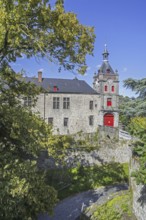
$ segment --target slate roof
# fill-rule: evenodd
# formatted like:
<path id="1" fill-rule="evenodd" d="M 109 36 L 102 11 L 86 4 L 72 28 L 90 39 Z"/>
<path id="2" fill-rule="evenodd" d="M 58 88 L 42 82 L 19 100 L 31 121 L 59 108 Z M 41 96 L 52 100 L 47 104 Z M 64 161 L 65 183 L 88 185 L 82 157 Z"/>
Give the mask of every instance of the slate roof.
<path id="1" fill-rule="evenodd" d="M 115 74 L 115 73 L 109 63 L 108 60 L 109 53 L 107 49 L 107 47 L 105 44 L 104 52 L 102 53 L 103 57 L 103 62 L 100 68 L 99 67 L 99 72 L 103 73 L 104 74 L 108 74 L 106 73 L 111 74 Z"/>
<path id="2" fill-rule="evenodd" d="M 110 74 L 115 74 L 113 70 L 108 61 L 103 61 L 103 62 L 100 68 L 99 67 L 99 71 L 103 73 L 104 74 L 106 74 L 108 72 Z"/>
<path id="3" fill-rule="evenodd" d="M 83 94 L 98 94 L 95 90 L 90 87 L 85 81 L 76 79 L 66 79 L 48 78 L 42 78 L 42 82 L 38 82 L 38 78 L 30 77 L 24 77 L 25 81 L 28 82 L 32 82 L 38 86 L 39 86 L 46 90 L 47 92 L 52 93 L 66 93 Z M 54 87 L 56 86 L 57 87 L 57 91 L 54 91 Z"/>

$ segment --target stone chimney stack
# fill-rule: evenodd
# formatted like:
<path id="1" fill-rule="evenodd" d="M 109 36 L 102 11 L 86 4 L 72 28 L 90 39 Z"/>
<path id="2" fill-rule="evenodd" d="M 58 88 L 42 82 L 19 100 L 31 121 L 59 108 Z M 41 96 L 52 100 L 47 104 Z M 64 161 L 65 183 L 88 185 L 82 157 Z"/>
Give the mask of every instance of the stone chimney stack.
<path id="1" fill-rule="evenodd" d="M 42 81 L 42 71 L 40 71 L 42 70 L 38 71 L 38 82 L 41 83 Z"/>

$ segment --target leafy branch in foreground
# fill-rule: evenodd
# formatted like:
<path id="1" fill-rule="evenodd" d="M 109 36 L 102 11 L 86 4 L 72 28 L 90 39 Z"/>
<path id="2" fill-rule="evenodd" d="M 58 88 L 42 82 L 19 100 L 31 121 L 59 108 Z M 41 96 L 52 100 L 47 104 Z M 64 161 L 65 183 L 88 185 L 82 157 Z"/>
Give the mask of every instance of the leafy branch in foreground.
<path id="1" fill-rule="evenodd" d="M 64 10 L 63 0 L 56 0 L 55 6 L 52 6 L 49 0 L 0 0 L 0 56 L 0 218 L 4 220 L 15 219 L 36 219 L 39 213 L 45 212 L 51 213 L 57 200 L 57 194 L 55 190 L 46 183 L 46 174 L 44 170 L 39 170 L 36 163 L 41 151 L 45 150 L 57 160 L 62 160 L 66 144 L 61 142 L 58 138 L 53 136 L 51 128 L 28 108 L 22 106 L 21 98 L 24 96 L 31 97 L 34 101 L 34 105 L 37 96 L 41 90 L 30 83 L 26 83 L 22 78 L 21 74 L 17 74 L 10 68 L 11 62 L 16 62 L 18 58 L 24 55 L 28 58 L 35 56 L 43 58 L 45 57 L 52 62 L 56 62 L 62 67 L 69 70 L 74 70 L 80 73 L 85 73 L 87 67 L 86 62 L 86 54 L 92 55 L 95 36 L 93 28 L 84 26 L 80 24 L 75 14 Z"/>
<path id="2" fill-rule="evenodd" d="M 38 214 L 43 212 L 52 213 L 53 208 L 57 201 L 57 194 L 54 188 L 50 186 L 46 183 L 46 172 L 43 170 L 39 170 L 37 166 L 37 161 L 42 150 L 45 150 L 57 160 L 61 160 L 63 157 L 63 153 L 66 147 L 63 143 L 60 149 L 60 140 L 52 135 L 51 128 L 42 120 L 36 115 L 32 113 L 31 109 L 25 108 L 22 105 L 21 100 L 21 96 L 30 95 L 33 99 L 39 91 L 33 84 L 29 84 L 22 80 L 21 76 L 13 72 L 9 66 L 5 63 L 0 70 L 1 81 L 0 88 L 0 141 L 0 199 L 0 218 L 5 220 L 10 219 L 22 219 L 22 215 L 24 220 L 29 218 L 32 219 L 37 218 Z M 60 155 L 56 154 L 59 150 Z"/>
<path id="3" fill-rule="evenodd" d="M 86 53 L 91 55 L 93 50 L 95 37 L 93 28 L 84 26 L 80 24 L 75 14 L 71 12 L 65 12 L 63 4 L 63 1 L 56 1 L 56 5 L 52 7 L 49 0 L 36 0 L 38 1 L 30 0 L 22 0 L 24 1 L 17 0 L 13 0 L 9 1 L 5 0 L 0 0 L 0 12 L 1 16 L 0 25 L 0 33 L 2 33 L 0 36 L 0 63 L 5 59 L 9 62 L 15 62 L 17 58 L 22 56 L 23 53 L 29 58 L 33 56 L 47 57 L 50 61 L 57 62 L 66 69 L 71 70 L 75 70 L 81 73 L 85 73 L 87 67 L 86 62 Z"/>

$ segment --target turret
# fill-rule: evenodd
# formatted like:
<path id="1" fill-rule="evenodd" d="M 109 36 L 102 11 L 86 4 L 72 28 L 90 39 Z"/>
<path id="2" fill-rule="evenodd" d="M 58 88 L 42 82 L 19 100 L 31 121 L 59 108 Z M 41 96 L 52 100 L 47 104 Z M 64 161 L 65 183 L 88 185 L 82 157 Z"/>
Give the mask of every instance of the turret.
<path id="1" fill-rule="evenodd" d="M 119 100 L 118 102 L 119 96 L 119 81 L 118 72 L 113 70 L 109 63 L 108 59 L 109 57 L 109 53 L 107 49 L 107 48 L 106 44 L 104 50 L 102 54 L 103 55 L 103 59 L 102 64 L 97 73 L 97 74 L 94 75 L 93 83 L 93 87 L 100 95 L 100 113 L 102 116 L 103 120 L 101 120 L 101 125 L 114 127 L 118 127 L 118 110 Z"/>

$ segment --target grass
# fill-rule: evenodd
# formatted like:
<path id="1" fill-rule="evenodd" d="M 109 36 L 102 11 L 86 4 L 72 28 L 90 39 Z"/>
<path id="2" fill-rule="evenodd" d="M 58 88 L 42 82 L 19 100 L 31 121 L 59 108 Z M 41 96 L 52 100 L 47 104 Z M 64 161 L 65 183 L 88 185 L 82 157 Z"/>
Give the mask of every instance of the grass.
<path id="1" fill-rule="evenodd" d="M 132 220 L 136 219 L 134 215 L 132 213 L 132 196 L 130 191 L 127 193 L 125 193 L 125 192 L 121 194 L 116 196 L 112 199 L 103 204 L 104 205 L 97 206 L 96 211 L 93 212 L 91 218 L 91 220 L 127 220 Z"/>
<path id="2" fill-rule="evenodd" d="M 48 171 L 47 180 L 48 184 L 54 186 L 54 188 L 58 191 L 58 195 L 59 199 L 63 199 L 67 197 L 76 193 L 77 193 L 91 189 L 94 189 L 100 186 L 105 186 L 114 184 L 119 183 L 127 183 L 129 174 L 128 164 L 122 164 L 113 162 L 111 163 L 105 164 L 101 166 L 85 167 L 81 166 L 75 167 L 77 168 L 68 169 L 56 170 Z"/>

